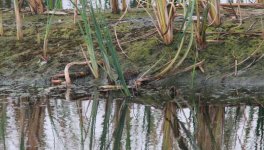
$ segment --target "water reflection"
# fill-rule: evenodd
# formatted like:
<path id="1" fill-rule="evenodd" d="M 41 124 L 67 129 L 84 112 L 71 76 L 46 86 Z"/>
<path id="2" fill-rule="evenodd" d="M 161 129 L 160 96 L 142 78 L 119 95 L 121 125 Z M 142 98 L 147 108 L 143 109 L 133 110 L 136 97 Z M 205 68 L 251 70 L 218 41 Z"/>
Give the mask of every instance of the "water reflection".
<path id="1" fill-rule="evenodd" d="M 67 101 L 63 99 L 48 98 L 48 96 L 44 96 L 40 98 L 27 95 L 17 97 L 0 97 L 0 149 L 27 149 L 31 150 L 36 149 L 98 149 L 102 150 L 109 149 L 187 149 L 199 149 L 203 150 L 212 149 L 216 150 L 221 149 L 263 149 L 264 142 L 263 140 L 264 110 L 261 104 L 249 105 L 235 105 L 202 103 L 195 100 L 190 102 L 177 99 L 169 100 L 161 106 L 152 105 L 151 107 L 148 99 L 148 104 L 144 104 L 145 98 L 138 98 L 135 104 L 132 99 L 122 99 L 114 100 L 114 94 L 109 93 L 102 97 L 95 91 L 88 100 Z"/>

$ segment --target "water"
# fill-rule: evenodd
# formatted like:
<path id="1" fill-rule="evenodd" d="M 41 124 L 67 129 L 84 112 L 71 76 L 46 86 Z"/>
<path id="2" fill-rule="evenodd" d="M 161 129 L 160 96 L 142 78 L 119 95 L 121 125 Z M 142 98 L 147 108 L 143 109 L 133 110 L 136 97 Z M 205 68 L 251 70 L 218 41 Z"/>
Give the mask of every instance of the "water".
<path id="1" fill-rule="evenodd" d="M 83 96 L 81 99 L 70 101 L 56 95 L 44 95 L 40 96 L 27 93 L 16 95 L 13 93 L 5 94 L 1 91 L 0 104 L 0 149 L 5 149 L 12 150 L 21 147 L 28 149 L 67 149 L 71 150 L 86 149 L 115 149 L 119 147 L 122 149 L 164 149 L 169 148 L 194 149 L 198 148 L 203 149 L 225 149 L 229 150 L 238 149 L 253 149 L 262 150 L 264 143 L 263 137 L 264 113 L 264 109 L 260 98 L 253 100 L 248 103 L 237 102 L 231 103 L 225 100 L 214 102 L 201 99 L 201 96 L 196 96 L 189 99 L 184 95 L 171 98 L 164 96 L 160 98 L 154 95 L 136 97 L 132 99 L 126 99 L 121 97 L 117 98 L 115 93 L 108 93 L 100 94 L 94 91 L 92 95 Z M 118 135 L 118 131 L 122 133 Z"/>

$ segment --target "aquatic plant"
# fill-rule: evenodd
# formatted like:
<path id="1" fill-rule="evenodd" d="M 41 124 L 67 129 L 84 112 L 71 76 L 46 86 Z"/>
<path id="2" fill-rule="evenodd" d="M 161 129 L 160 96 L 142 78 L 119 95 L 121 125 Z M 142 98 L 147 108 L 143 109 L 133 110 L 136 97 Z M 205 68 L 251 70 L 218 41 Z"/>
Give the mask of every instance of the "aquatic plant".
<path id="1" fill-rule="evenodd" d="M 152 8 L 154 8 L 154 10 L 155 16 L 157 20 L 157 29 L 159 34 L 162 38 L 165 44 L 171 44 L 173 41 L 173 31 L 172 20 L 174 17 L 175 12 L 176 10 L 173 3 L 168 3 L 170 4 L 169 6 L 166 0 L 157 0 L 156 2 L 156 6 Z"/>
<path id="2" fill-rule="evenodd" d="M 184 50 L 183 48 L 184 42 L 186 38 L 186 35 L 183 34 L 180 44 L 176 53 L 172 60 L 169 61 L 163 69 L 162 67 L 162 69 L 159 73 L 155 75 L 155 78 L 159 78 L 163 76 L 167 73 L 172 69 L 174 69 L 174 70 L 178 68 L 183 62 L 189 53 L 190 50 L 193 42 L 193 23 L 191 26 L 191 34 L 190 36 L 188 45 L 186 49 Z M 181 58 L 179 57 L 181 52 L 183 53 L 183 56 Z M 186 29 L 185 30 L 186 32 Z"/>
<path id="3" fill-rule="evenodd" d="M 57 7 L 59 4 L 59 0 L 57 0 L 55 4 L 54 11 L 54 13 L 50 16 L 48 16 L 46 27 L 45 32 L 43 46 L 43 58 L 46 62 L 48 59 L 47 53 L 48 51 L 48 38 L 52 22 L 53 17 L 56 11 Z"/>
<path id="4" fill-rule="evenodd" d="M 23 36 L 22 27 L 22 20 L 20 15 L 19 8 L 18 0 L 13 0 L 14 4 L 15 13 L 16 21 L 17 36 L 17 40 L 22 40 Z"/>
<path id="5" fill-rule="evenodd" d="M 88 55 L 91 62 L 92 63 L 88 63 L 88 65 L 92 73 L 95 78 L 99 78 L 99 71 L 96 57 L 95 50 L 93 44 L 92 34 L 90 22 L 88 21 L 88 17 L 86 13 L 87 2 L 86 0 L 82 0 L 80 1 L 81 5 L 81 10 L 80 10 L 76 7 L 81 15 L 82 20 L 83 24 L 83 27 L 79 22 L 79 26 L 82 33 L 84 39 L 86 43 Z"/>
<path id="6" fill-rule="evenodd" d="M 210 0 L 206 3 L 209 3 L 210 7 L 209 8 L 209 14 L 208 14 L 209 16 L 208 21 L 209 19 L 209 23 L 215 26 L 219 26 L 221 24 L 220 11 L 220 1 L 218 0 Z"/>
<path id="7" fill-rule="evenodd" d="M 95 78 L 99 78 L 99 73 L 98 60 L 93 42 L 93 38 L 95 38 L 98 44 L 101 56 L 103 60 L 103 65 L 102 67 L 106 72 L 111 80 L 116 82 L 117 85 L 122 85 L 123 89 L 123 90 L 128 97 L 130 93 L 128 89 L 124 78 L 118 56 L 114 45 L 113 42 L 110 31 L 103 16 L 104 15 L 100 15 L 102 13 L 99 7 L 95 10 L 94 10 L 92 3 L 90 2 L 92 1 L 88 1 L 89 7 L 90 12 L 89 13 L 91 20 L 88 21 L 86 12 L 87 2 L 86 0 L 81 0 L 81 9 L 78 9 L 79 13 L 80 12 L 83 24 L 82 25 L 79 21 L 79 26 L 82 34 L 87 46 L 87 50 L 89 58 L 88 62 L 87 63 L 92 73 Z M 114 78 L 114 74 L 115 74 L 119 75 L 117 79 Z M 96 13 L 100 16 L 95 16 L 95 12 L 96 10 Z M 95 33 L 95 37 L 92 33 L 93 30 Z M 92 23 L 94 28 L 92 28 L 91 29 Z M 114 68 L 115 72 L 112 72 Z"/>
<path id="8" fill-rule="evenodd" d="M 206 3 L 202 1 L 197 0 L 196 3 L 196 10 L 197 20 L 195 24 L 195 32 L 196 48 L 199 50 L 204 50 L 202 49 L 206 48 L 206 34 L 207 24 L 208 12 L 210 8 L 210 4 L 208 2 Z M 200 3 L 203 7 L 203 10 L 201 10 Z M 200 13 L 200 12 L 203 12 L 202 17 Z"/>
<path id="9" fill-rule="evenodd" d="M 61 9 L 62 7 L 62 0 L 48 0 L 47 2 L 47 6 L 49 10 L 56 9 L 54 8 Z"/>

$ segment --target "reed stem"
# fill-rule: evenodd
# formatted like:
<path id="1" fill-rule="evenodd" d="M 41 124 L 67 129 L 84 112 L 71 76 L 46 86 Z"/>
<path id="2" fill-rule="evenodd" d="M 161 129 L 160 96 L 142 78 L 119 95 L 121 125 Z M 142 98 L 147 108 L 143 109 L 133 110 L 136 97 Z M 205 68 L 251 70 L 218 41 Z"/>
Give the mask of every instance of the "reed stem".
<path id="1" fill-rule="evenodd" d="M 3 36 L 4 32 L 3 27 L 3 14 L 1 8 L 0 11 L 0 36 Z"/>
<path id="2" fill-rule="evenodd" d="M 22 29 L 22 22 L 19 10 L 18 0 L 14 0 L 14 6 L 15 12 L 16 22 L 17 36 L 17 40 L 22 40 L 23 36 Z"/>

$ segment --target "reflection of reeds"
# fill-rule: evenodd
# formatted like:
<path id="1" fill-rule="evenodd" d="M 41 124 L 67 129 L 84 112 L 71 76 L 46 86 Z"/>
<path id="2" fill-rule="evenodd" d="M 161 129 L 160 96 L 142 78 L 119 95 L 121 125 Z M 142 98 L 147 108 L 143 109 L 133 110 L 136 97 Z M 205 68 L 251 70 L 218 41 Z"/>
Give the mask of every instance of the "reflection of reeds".
<path id="1" fill-rule="evenodd" d="M 130 110 L 129 108 L 126 112 L 125 124 L 126 126 L 126 150 L 131 150 L 131 138 L 130 140 L 131 136 L 131 131 L 130 133 L 131 128 L 131 124 L 129 123 L 131 123 Z"/>
<path id="2" fill-rule="evenodd" d="M 176 140 L 175 138 L 179 137 L 180 133 L 179 132 L 179 128 L 178 119 L 175 117 L 177 116 L 176 113 L 177 107 L 176 109 L 176 104 L 172 102 L 167 102 L 164 109 L 164 114 L 163 131 L 163 136 L 162 149 L 167 150 L 173 149 L 175 148 L 174 143 Z"/>
<path id="3" fill-rule="evenodd" d="M 26 112 L 24 107 L 24 103 L 27 102 L 28 102 L 29 98 L 27 97 L 20 97 L 19 101 L 20 107 L 19 119 L 20 125 L 20 143 L 19 141 L 20 145 L 19 143 L 20 147 L 20 150 L 24 150 L 26 148 L 25 145 L 25 118 Z"/>
<path id="4" fill-rule="evenodd" d="M 55 123 L 54 120 L 53 115 L 54 117 L 54 110 L 52 106 L 51 107 L 51 103 L 49 99 L 46 99 L 47 109 L 47 113 L 50 120 L 51 125 L 53 134 L 55 130 L 55 134 L 58 138 L 60 143 L 64 143 L 62 141 L 63 141 L 59 135 L 59 131 L 58 128 L 57 128 Z M 54 142 L 54 146 L 55 148 L 55 144 Z M 62 145 L 65 146 L 64 144 Z M 57 108 L 58 110 L 58 107 Z"/>
<path id="5" fill-rule="evenodd" d="M 150 135 L 152 126 L 151 121 L 152 120 L 151 113 L 151 108 L 149 106 L 145 106 L 143 125 L 143 130 L 144 128 L 144 124 L 146 124 L 146 136 L 145 149 L 148 149 L 150 140 Z"/>
<path id="6" fill-rule="evenodd" d="M 122 101 L 124 102 L 119 101 L 118 103 L 118 101 L 116 102 L 115 111 L 115 117 L 114 134 L 114 140 L 113 149 L 116 150 L 122 149 L 121 141 L 122 139 L 122 135 L 125 124 L 125 122 L 127 114 L 128 108 L 128 104 L 126 104 L 126 100 Z"/>
<path id="7" fill-rule="evenodd" d="M 44 122 L 45 114 L 45 110 L 46 108 L 43 104 L 41 100 L 40 101 L 36 101 L 34 105 L 28 109 L 32 110 L 30 111 L 30 115 L 28 121 L 27 134 L 27 145 L 29 146 L 28 150 L 34 150 L 40 146 L 40 140 L 39 142 L 40 136 L 41 134 L 42 136 Z"/>
<path id="8" fill-rule="evenodd" d="M 78 113 L 79 119 L 79 123 L 80 131 L 81 135 L 80 140 L 81 149 L 84 150 L 84 146 L 85 134 L 84 123 L 84 119 L 82 115 L 83 115 L 82 102 L 83 101 L 78 100 L 77 102 L 76 100 L 76 105 Z"/>
<path id="9" fill-rule="evenodd" d="M 107 142 L 107 137 L 109 129 L 110 118 L 111 116 L 113 105 L 113 100 L 111 98 L 110 96 L 110 98 L 106 100 L 105 107 L 105 113 L 103 123 L 103 128 L 102 133 L 100 139 L 101 143 L 100 144 L 100 150 L 102 150 L 107 149 L 107 145 L 105 144 L 107 144 L 106 140 Z"/>
<path id="10" fill-rule="evenodd" d="M 261 150 L 261 147 L 264 148 L 262 147 L 264 143 L 263 136 L 264 138 L 264 128 L 263 130 L 264 124 L 264 109 L 263 107 L 259 107 L 258 110 L 258 116 L 256 129 L 255 133 L 257 137 L 258 138 L 255 140 L 259 140 L 255 142 L 255 147 L 257 150 L 258 146 Z"/>
<path id="11" fill-rule="evenodd" d="M 0 114 L 1 118 L 0 119 L 0 138 L 2 143 L 0 144 L 4 145 L 1 147 L 5 150 L 6 150 L 6 142 L 5 138 L 6 126 L 6 113 L 7 109 L 6 104 L 5 102 L 1 102 L 1 105 L 0 110 L 1 108 Z"/>
<path id="12" fill-rule="evenodd" d="M 202 106 L 201 105 L 200 110 L 197 114 L 198 125 L 197 123 L 198 129 L 197 135 L 198 145 L 199 145 L 201 149 L 209 149 L 220 150 L 222 146 L 223 141 L 223 137 L 224 117 L 224 107 L 222 106 Z"/>
<path id="13" fill-rule="evenodd" d="M 89 149 L 93 149 L 93 144 L 95 132 L 95 126 L 97 115 L 98 107 L 99 107 L 98 92 L 97 93 L 97 94 L 93 96 L 93 100 L 94 99 L 92 103 L 92 107 L 90 119 L 91 119 L 91 121 L 89 126 L 90 130 L 89 128 L 90 132 L 90 138 Z"/>

